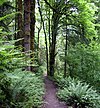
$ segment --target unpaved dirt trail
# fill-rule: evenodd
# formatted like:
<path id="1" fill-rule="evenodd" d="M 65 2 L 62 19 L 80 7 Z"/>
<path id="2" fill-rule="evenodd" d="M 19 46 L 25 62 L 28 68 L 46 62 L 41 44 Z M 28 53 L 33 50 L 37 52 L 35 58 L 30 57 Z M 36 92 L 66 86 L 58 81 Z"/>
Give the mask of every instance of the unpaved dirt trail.
<path id="1" fill-rule="evenodd" d="M 67 108 L 67 106 L 63 103 L 58 100 L 56 96 L 56 90 L 57 92 L 55 84 L 54 85 L 53 81 L 49 80 L 46 76 L 44 77 L 45 81 L 45 87 L 46 91 L 44 99 L 44 104 L 42 108 Z"/>

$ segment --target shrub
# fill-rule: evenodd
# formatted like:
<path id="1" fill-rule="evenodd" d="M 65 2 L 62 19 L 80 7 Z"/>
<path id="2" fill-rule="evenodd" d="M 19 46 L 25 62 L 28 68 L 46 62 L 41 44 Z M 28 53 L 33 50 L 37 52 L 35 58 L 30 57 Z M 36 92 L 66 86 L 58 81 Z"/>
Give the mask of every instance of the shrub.
<path id="1" fill-rule="evenodd" d="M 7 32 L 3 31 L 1 27 L 0 28 L 0 37 L 1 35 L 0 42 L 0 108 L 30 108 L 34 106 L 35 107 L 39 107 L 42 103 L 43 87 L 44 89 L 43 85 L 43 81 L 41 77 L 40 76 L 38 77 L 34 74 L 30 72 L 21 71 L 23 67 L 29 66 L 32 60 L 27 57 L 25 57 L 25 54 L 21 52 L 22 48 L 21 51 L 18 46 L 18 49 L 16 48 L 15 43 L 16 41 L 20 41 L 18 40 L 14 40 L 8 41 L 8 39 L 6 37 L 14 34 L 16 32 L 10 33 L 12 32 Z M 17 13 L 14 13 L 7 15 L 3 17 L 0 17 L 0 21 L 1 21 L 16 14 Z M 1 5 L 3 3 L 2 1 Z M 21 69 L 19 69 L 20 67 Z"/>
<path id="2" fill-rule="evenodd" d="M 13 102 L 17 108 L 29 108 L 34 107 L 38 108 L 41 107 L 41 106 L 43 102 L 42 97 L 44 93 L 44 84 L 42 79 L 41 76 L 38 76 L 38 77 L 34 74 L 30 72 L 23 71 L 20 69 L 16 69 L 15 72 L 11 73 L 8 74 L 8 75 L 12 80 L 12 84 L 11 89 L 12 87 L 12 92 Z"/>
<path id="3" fill-rule="evenodd" d="M 12 100 L 10 87 L 11 82 L 10 78 L 8 78 L 5 74 L 1 73 L 3 74 L 0 73 L 0 104 L 1 106 L 0 107 L 3 107 L 10 106 L 11 98 Z"/>
<path id="4" fill-rule="evenodd" d="M 68 80 L 66 80 L 67 85 L 68 85 L 67 87 L 63 87 L 63 89 L 60 89 L 57 94 L 58 98 L 64 101 L 69 105 L 70 105 L 74 106 L 73 105 L 77 108 L 99 108 L 100 106 L 100 95 L 98 94 L 97 94 L 96 90 L 93 90 L 92 87 L 91 88 L 88 84 L 80 82 L 81 81 L 77 81 L 73 79 L 71 81 L 71 78 L 68 78 Z"/>
<path id="5" fill-rule="evenodd" d="M 78 44 L 75 46 L 71 46 L 69 49 L 67 57 L 68 69 L 69 72 L 68 72 L 71 77 L 78 78 L 81 80 L 83 80 L 95 87 L 99 92 L 100 88 L 100 85 L 99 87 L 100 81 L 100 44 L 94 43 L 92 41 L 92 43 L 87 46 L 87 45 L 82 44 Z"/>
<path id="6" fill-rule="evenodd" d="M 56 74 L 54 78 L 55 79 L 55 83 L 59 86 L 58 87 L 62 88 L 67 87 L 72 83 L 75 82 L 73 83 L 77 83 L 78 79 L 72 78 L 69 76 L 70 77 L 63 78 L 63 74 L 61 72 L 60 74 Z"/>
<path id="7" fill-rule="evenodd" d="M 10 86 L 11 86 L 11 79 L 7 77 L 6 73 L 12 71 L 14 68 L 15 63 L 14 65 L 13 60 L 13 59 L 15 55 L 14 51 L 15 53 L 14 45 L 10 43 L 10 41 L 6 43 L 2 38 L 0 38 L 0 105 L 1 105 L 0 107 L 6 107 L 4 108 L 9 107 L 11 106 L 12 98 Z M 0 36 L 2 34 L 2 32 L 0 28 L 0 34 L 1 32 Z M 4 35 L 1 36 L 2 37 Z"/>

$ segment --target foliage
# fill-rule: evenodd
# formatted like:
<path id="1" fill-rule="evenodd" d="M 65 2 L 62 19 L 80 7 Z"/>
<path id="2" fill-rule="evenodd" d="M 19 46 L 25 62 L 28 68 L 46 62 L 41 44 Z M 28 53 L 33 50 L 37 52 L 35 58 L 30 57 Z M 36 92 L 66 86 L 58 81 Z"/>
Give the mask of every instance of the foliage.
<path id="1" fill-rule="evenodd" d="M 11 107 L 11 108 L 15 106 L 15 107 L 19 108 L 23 107 L 24 108 L 29 108 L 35 106 L 33 107 L 38 107 L 42 104 L 43 88 L 43 82 L 42 78 L 38 76 L 38 78 L 35 74 L 28 72 L 21 71 L 23 67 L 24 66 L 28 64 L 25 62 L 25 58 L 26 58 L 23 53 L 21 53 L 20 49 L 17 49 L 14 45 L 14 43 L 17 41 L 5 41 L 3 37 L 4 37 L 2 34 L 2 39 L 0 39 L 0 102 L 1 106 L 0 107 L 7 107 L 7 106 Z M 28 63 L 28 60 L 27 61 Z"/>
<path id="2" fill-rule="evenodd" d="M 78 78 L 87 82 L 90 83 L 90 84 L 98 89 L 99 89 L 100 77 L 100 51 L 99 53 L 100 49 L 100 44 L 94 42 L 92 43 L 88 46 L 86 45 L 78 44 L 74 47 L 72 47 L 74 46 L 70 47 L 67 58 L 67 62 L 69 66 L 68 71 L 69 69 L 69 75 L 72 77 L 76 77 L 74 78 L 78 77 Z"/>
<path id="3" fill-rule="evenodd" d="M 16 12 L 14 13 L 8 14 L 3 17 L 0 17 L 0 21 L 7 19 L 9 17 L 14 17 L 14 15 L 19 13 L 20 12 Z"/>
<path id="4" fill-rule="evenodd" d="M 21 63 L 23 59 L 24 60 L 23 56 L 24 57 L 20 50 L 15 48 L 14 43 L 16 42 L 14 41 L 2 41 L 1 39 L 0 44 L 0 72 L 10 71 L 8 72 L 10 72 L 19 67 L 23 66 L 24 64 L 25 63 Z M 20 62 L 18 62 L 19 60 Z"/>
<path id="5" fill-rule="evenodd" d="M 10 78 L 8 78 L 5 74 L 1 73 L 0 74 L 0 107 L 5 107 L 10 105 L 10 102 L 12 98 L 11 93 L 10 86 L 11 82 Z"/>
<path id="6" fill-rule="evenodd" d="M 14 31 L 13 28 L 14 30 L 13 26 L 14 28 L 14 23 L 11 22 L 13 22 L 15 18 L 14 15 L 15 11 L 12 9 L 14 9 L 12 5 L 14 4 L 10 2 L 13 0 L 0 0 L 0 27 L 4 28 L 3 29 L 3 31 L 9 32 Z M 5 35 L 10 39 L 13 38 L 8 34 L 9 35 Z"/>
<path id="7" fill-rule="evenodd" d="M 13 106 L 21 108 L 21 107 L 25 108 L 29 108 L 33 106 L 35 107 L 39 107 L 42 103 L 43 89 L 43 82 L 41 78 L 41 77 L 38 76 L 38 77 L 32 73 L 28 72 L 24 72 L 20 70 L 23 68 L 22 67 L 26 65 L 26 62 L 24 63 L 25 56 L 24 58 L 23 54 L 19 51 L 21 50 L 16 49 L 13 44 L 11 44 L 11 42 L 12 41 L 6 42 L 2 40 L 0 44 L 1 44 L 0 47 L 0 102 L 2 106 L 3 107 L 10 106 L 8 107 L 13 107 Z M 15 43 L 13 41 L 12 42 L 12 43 Z M 20 67 L 21 69 L 19 69 Z"/>
<path id="8" fill-rule="evenodd" d="M 13 100 L 12 93 L 11 83 L 12 84 L 11 78 L 7 76 L 7 74 L 12 72 L 16 69 L 21 68 L 26 65 L 26 62 L 24 62 L 25 58 L 26 58 L 23 53 L 22 53 L 20 48 L 16 48 L 14 44 L 15 44 L 16 41 L 20 41 L 18 40 L 15 41 L 15 40 L 8 41 L 7 38 L 8 35 L 11 36 L 16 32 L 12 33 L 13 32 L 3 32 L 2 27 L 0 27 L 0 37 L 1 35 L 0 42 L 0 107 L 10 107 L 14 106 L 12 104 Z M 10 14 L 3 17 L 0 17 L 0 21 L 1 21 L 7 18 L 15 15 L 15 13 L 11 14 Z"/>
<path id="9" fill-rule="evenodd" d="M 59 89 L 57 94 L 58 98 L 64 101 L 69 105 L 73 106 L 73 105 L 77 107 L 75 108 L 99 108 L 100 104 L 100 95 L 98 94 L 97 94 L 96 90 L 92 90 L 94 89 L 89 85 L 85 83 L 80 82 L 80 81 L 73 78 L 73 79 L 69 77 L 68 79 L 66 76 L 66 79 L 62 79 L 65 81 L 65 86 L 63 83 L 63 89 Z"/>
<path id="10" fill-rule="evenodd" d="M 1 33 L 0 36 L 1 34 L 0 43 L 0 105 L 1 105 L 0 107 L 3 107 L 10 106 L 12 98 L 10 86 L 11 86 L 11 79 L 7 77 L 6 73 L 9 72 L 10 72 L 16 68 L 16 65 L 13 61 L 13 60 L 16 56 L 17 53 L 15 53 L 16 49 L 13 48 L 15 48 L 13 44 L 12 45 L 11 41 L 9 42 L 5 41 L 5 36 L 4 38 L 5 34 L 4 36 L 1 30 L 0 32 Z"/>
<path id="11" fill-rule="evenodd" d="M 1 5 L 8 0 L 0 0 L 0 5 Z"/>
<path id="12" fill-rule="evenodd" d="M 21 107 L 25 108 L 38 107 L 36 108 L 41 107 L 42 101 L 42 97 L 44 93 L 44 86 L 42 78 L 40 76 L 36 76 L 36 75 L 30 72 L 22 71 L 20 70 L 22 69 L 17 69 L 12 73 L 7 74 L 11 79 L 12 83 L 11 84 L 12 94 L 13 102 L 17 108 L 23 108 Z"/>
<path id="13" fill-rule="evenodd" d="M 63 74 L 62 73 L 58 74 L 56 73 L 54 78 L 55 82 L 58 86 L 59 88 L 63 89 L 64 87 L 68 87 L 71 83 L 79 81 L 77 80 L 79 79 L 75 79 L 70 77 L 63 78 Z"/>

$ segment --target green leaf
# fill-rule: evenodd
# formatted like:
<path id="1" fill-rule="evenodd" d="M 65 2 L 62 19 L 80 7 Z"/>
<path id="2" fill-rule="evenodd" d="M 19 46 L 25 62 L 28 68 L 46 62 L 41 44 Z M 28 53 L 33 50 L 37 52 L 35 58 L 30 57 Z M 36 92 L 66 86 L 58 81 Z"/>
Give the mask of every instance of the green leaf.
<path id="1" fill-rule="evenodd" d="M 14 17 L 15 15 L 20 13 L 21 12 L 17 12 L 9 14 L 8 14 L 5 16 L 4 17 L 0 17 L 0 21 L 1 21 L 9 17 Z"/>
<path id="2" fill-rule="evenodd" d="M 7 0 L 0 0 L 0 5 L 1 5 L 5 2 L 7 2 Z"/>

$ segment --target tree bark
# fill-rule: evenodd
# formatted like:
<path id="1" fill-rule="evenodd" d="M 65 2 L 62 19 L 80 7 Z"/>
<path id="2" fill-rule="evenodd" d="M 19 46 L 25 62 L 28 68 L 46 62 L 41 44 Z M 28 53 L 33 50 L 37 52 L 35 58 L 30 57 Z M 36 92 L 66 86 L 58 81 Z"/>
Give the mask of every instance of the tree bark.
<path id="1" fill-rule="evenodd" d="M 43 27 L 45 38 L 46 51 L 46 56 L 47 68 L 47 73 L 48 71 L 48 46 L 47 41 L 47 37 L 45 29 L 45 25 L 43 20 L 42 13 L 40 6 L 40 4 L 39 0 L 37 0 L 38 4 L 38 6 L 41 18 L 41 21 L 43 25 Z"/>
<path id="2" fill-rule="evenodd" d="M 30 35 L 30 30 L 31 32 L 30 25 L 31 20 L 30 16 L 31 4 L 31 0 L 24 0 L 24 50 L 26 53 L 27 54 L 28 53 L 29 60 L 31 58 L 29 52 L 31 48 L 30 43 L 31 38 Z M 26 70 L 30 71 L 31 70 L 30 66 L 26 68 L 28 69 Z"/>
<path id="3" fill-rule="evenodd" d="M 17 15 L 15 15 L 15 32 L 17 29 L 17 23 L 18 25 Z M 18 0 L 16 0 L 15 3 L 16 8 L 15 11 L 18 12 L 17 8 L 18 4 Z M 17 33 L 15 33 L 14 39 L 17 40 Z M 17 47 L 17 42 L 15 44 Z"/>
<path id="4" fill-rule="evenodd" d="M 40 64 L 40 49 L 39 51 L 40 47 L 40 32 L 42 28 L 42 26 L 41 24 L 39 29 L 37 26 L 38 31 L 37 36 L 38 34 L 38 39 L 37 50 L 37 54 L 38 60 L 38 64 Z"/>
<path id="5" fill-rule="evenodd" d="M 49 52 L 48 52 L 49 54 L 48 55 L 50 55 L 50 44 L 51 44 L 51 37 L 50 36 L 51 36 L 51 28 L 50 28 L 50 25 L 51 25 L 51 19 L 50 19 L 50 8 L 49 8 L 49 17 L 48 16 Z M 50 75 L 50 70 L 48 69 L 47 75 Z M 51 65 L 48 63 L 48 65 Z M 49 0 L 50 3 L 50 0 Z M 49 57 L 50 60 L 50 57 Z M 50 67 L 50 66 L 49 67 Z"/>
<path id="6" fill-rule="evenodd" d="M 54 76 L 54 73 L 55 69 L 54 71 L 55 65 L 55 59 L 56 53 L 55 55 L 56 44 L 56 40 L 58 27 L 60 16 L 61 15 L 56 14 L 58 13 L 53 12 L 52 21 L 52 26 L 51 31 L 52 29 L 52 41 L 50 45 L 50 63 L 49 61 L 50 65 L 50 76 Z"/>
<path id="7" fill-rule="evenodd" d="M 17 31 L 18 29 L 18 31 L 15 35 L 15 39 L 17 40 L 18 39 L 22 39 L 20 40 L 17 42 L 16 41 L 16 46 L 23 46 L 23 39 L 22 41 L 23 35 L 23 19 L 22 15 L 23 9 L 22 0 L 16 0 L 16 12 L 18 12 L 20 13 L 16 15 L 15 20 L 15 31 Z"/>
<path id="8" fill-rule="evenodd" d="M 17 34 L 18 39 L 23 38 L 23 26 L 22 13 L 23 9 L 22 4 L 22 0 L 18 0 L 18 12 L 20 12 L 18 15 L 18 28 L 19 32 Z M 21 39 L 19 42 L 19 45 L 23 46 L 23 41 Z"/>
<path id="9" fill-rule="evenodd" d="M 67 55 L 67 24 L 66 27 L 66 36 L 65 49 L 65 57 L 64 70 L 64 77 L 65 79 L 67 72 L 67 68 L 66 70 L 67 66 L 67 57 L 66 59 Z"/>
<path id="10" fill-rule="evenodd" d="M 31 0 L 31 11 L 30 15 L 31 19 L 30 30 L 31 28 L 30 37 L 31 37 L 30 44 L 31 49 L 32 53 L 31 55 L 32 63 L 33 65 L 34 61 L 34 48 L 35 34 L 35 0 Z M 31 67 L 31 71 L 34 71 L 34 69 L 35 68 Z"/>

